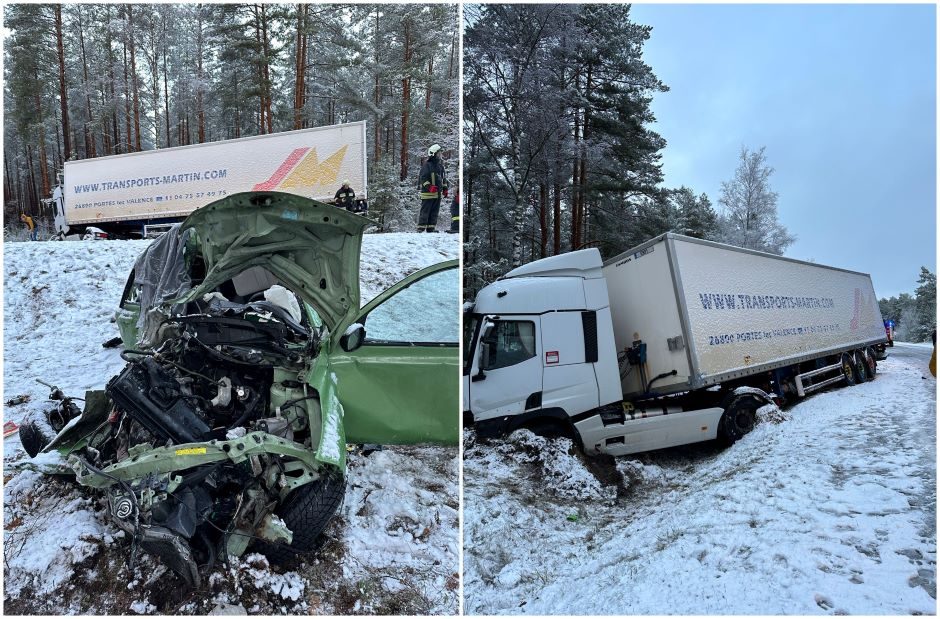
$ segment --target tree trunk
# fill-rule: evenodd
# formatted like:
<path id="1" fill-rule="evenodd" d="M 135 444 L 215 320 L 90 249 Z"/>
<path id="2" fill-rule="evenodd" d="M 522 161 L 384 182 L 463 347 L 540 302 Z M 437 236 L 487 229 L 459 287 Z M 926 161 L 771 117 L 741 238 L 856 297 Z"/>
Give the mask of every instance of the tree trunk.
<path id="1" fill-rule="evenodd" d="M 123 43 L 124 61 L 124 90 L 125 112 L 126 148 L 125 152 L 131 152 L 133 148 L 131 122 L 131 93 L 128 72 L 127 43 L 127 37 L 124 37 Z"/>
<path id="2" fill-rule="evenodd" d="M 379 162 L 381 155 L 381 144 L 382 122 L 379 110 L 381 109 L 381 82 L 378 67 L 380 60 L 380 43 L 381 39 L 379 25 L 379 17 L 380 13 L 378 7 L 375 10 L 375 34 L 373 43 L 375 55 L 374 60 L 376 64 L 374 83 L 374 102 L 376 111 L 374 115 L 375 120 L 374 135 L 374 150 L 373 157 L 376 164 Z"/>
<path id="3" fill-rule="evenodd" d="M 579 232 L 578 236 L 579 242 L 575 249 L 581 248 L 588 239 L 586 234 L 587 230 L 588 209 L 586 201 L 587 171 L 587 142 L 590 132 L 590 118 L 591 108 L 589 102 L 584 109 L 584 115 L 582 127 L 582 149 L 579 174 L 579 210 L 578 214 Z M 590 64 L 587 69 L 585 99 L 589 101 L 592 87 L 592 68 Z"/>
<path id="4" fill-rule="evenodd" d="M 548 206 L 548 189 L 547 184 L 544 180 L 539 187 L 539 213 L 540 235 L 540 258 L 547 256 L 548 238 L 548 231 L 546 213 Z"/>
<path id="5" fill-rule="evenodd" d="M 305 54 L 306 52 L 306 23 L 309 4 L 297 4 L 297 21 L 295 67 L 295 87 L 294 110 L 294 129 L 301 129 L 303 125 L 304 91 L 305 90 L 304 83 L 306 64 Z"/>
<path id="6" fill-rule="evenodd" d="M 119 127 L 117 119 L 117 103 L 114 84 L 115 80 L 114 73 L 114 63 L 115 61 L 112 48 L 111 30 L 108 27 L 106 38 L 106 47 L 108 51 L 108 64 L 109 86 L 112 127 L 112 134 L 109 148 L 107 149 L 109 154 L 116 154 L 120 140 Z M 110 24 L 111 16 L 111 9 L 110 5 L 106 5 L 106 21 Z"/>
<path id="7" fill-rule="evenodd" d="M 411 81 L 410 75 L 412 55 L 413 54 L 410 26 L 410 22 L 406 21 L 404 32 L 404 64 L 403 66 L 404 76 L 402 80 L 402 102 L 401 125 L 400 172 L 400 180 L 405 181 L 408 177 L 408 131 L 411 91 L 410 93 Z"/>
<path id="8" fill-rule="evenodd" d="M 560 184 L 557 179 L 557 171 L 553 189 L 554 198 L 553 215 L 553 255 L 557 255 L 561 253 L 561 189 Z"/>
<path id="9" fill-rule="evenodd" d="M 204 102 L 203 81 L 204 76 L 203 71 L 204 40 L 203 35 L 203 23 L 201 7 L 197 7 L 197 46 L 196 50 L 197 56 L 197 73 L 198 83 L 196 95 L 196 108 L 198 131 L 198 142 L 203 144 L 206 140 L 205 106 Z"/>
<path id="10" fill-rule="evenodd" d="M 140 123 L 139 84 L 136 69 L 136 61 L 133 14 L 133 4 L 127 4 L 129 49 L 131 66 L 131 79 L 133 91 L 134 136 L 135 150 L 138 152 L 142 150 L 141 140 Z"/>
<path id="11" fill-rule="evenodd" d="M 163 41 L 162 50 L 164 105 L 166 136 L 166 142 L 165 146 L 169 148 L 171 144 L 171 132 L 169 103 L 168 90 L 168 74 L 167 51 L 168 44 L 167 39 L 167 32 L 166 13 L 163 13 L 162 18 Z"/>
<path id="12" fill-rule="evenodd" d="M 428 79 L 426 93 L 425 110 L 429 112 L 431 108 L 432 90 L 433 68 L 433 56 L 431 56 L 428 62 Z"/>
<path id="13" fill-rule="evenodd" d="M 59 75 L 59 85 L 60 105 L 62 117 L 62 122 L 64 146 L 64 153 L 63 160 L 67 161 L 71 159 L 72 151 L 70 134 L 65 67 L 63 35 L 62 26 L 62 4 L 54 4 L 54 13 L 55 29 Z"/>
<path id="14" fill-rule="evenodd" d="M 86 107 L 86 118 L 83 127 L 86 157 L 92 158 L 96 157 L 96 153 L 94 135 L 89 133 L 88 124 L 93 120 L 90 102 L 90 97 L 88 85 L 88 67 L 84 42 L 84 30 L 82 20 L 82 5 L 77 3 L 76 8 L 78 19 L 78 27 L 80 43 L 80 48 L 83 67 L 83 86 L 85 91 Z"/>
<path id="15" fill-rule="evenodd" d="M 261 3 L 260 8 L 261 44 L 263 57 L 262 68 L 263 74 L 262 89 L 264 96 L 265 115 L 267 126 L 267 134 L 273 133 L 272 112 L 272 102 L 271 85 L 269 71 L 269 46 L 267 30 L 267 24 L 266 5 Z"/>
<path id="16" fill-rule="evenodd" d="M 513 225 L 511 249 L 511 267 L 514 268 L 522 265 L 522 242 L 525 231 L 525 214 L 524 201 L 520 195 L 516 193 L 513 210 Z"/>
<path id="17" fill-rule="evenodd" d="M 580 245 L 579 230 L 579 189 L 578 184 L 580 165 L 580 159 L 581 155 L 580 150 L 580 107 L 576 106 L 574 110 L 574 159 L 572 171 L 572 178 L 571 201 L 572 206 L 571 219 L 571 234 L 570 232 L 571 246 L 570 248 L 572 252 Z M 580 80 L 580 71 L 576 71 L 574 78 L 574 91 L 578 91 Z"/>

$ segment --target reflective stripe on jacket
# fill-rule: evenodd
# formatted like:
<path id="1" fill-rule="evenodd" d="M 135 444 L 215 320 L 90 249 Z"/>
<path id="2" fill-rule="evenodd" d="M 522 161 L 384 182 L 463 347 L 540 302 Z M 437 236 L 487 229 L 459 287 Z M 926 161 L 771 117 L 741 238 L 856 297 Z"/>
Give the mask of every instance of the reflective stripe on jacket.
<path id="1" fill-rule="evenodd" d="M 440 157 L 435 155 L 434 157 L 429 157 L 422 166 L 419 176 L 419 190 L 421 199 L 434 199 L 440 197 L 444 189 L 448 189 L 448 183 L 444 166 Z M 428 191 L 431 186 L 437 186 L 437 192 Z"/>

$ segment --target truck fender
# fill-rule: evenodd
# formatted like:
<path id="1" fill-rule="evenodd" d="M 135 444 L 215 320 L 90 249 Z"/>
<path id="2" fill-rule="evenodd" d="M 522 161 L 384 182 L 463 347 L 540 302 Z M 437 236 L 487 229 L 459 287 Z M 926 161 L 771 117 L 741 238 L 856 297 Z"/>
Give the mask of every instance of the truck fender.
<path id="1" fill-rule="evenodd" d="M 720 439 L 729 446 L 751 431 L 757 423 L 757 410 L 767 404 L 775 404 L 770 395 L 760 389 L 751 387 L 738 387 L 724 397 L 720 406 L 724 411 L 719 421 L 718 434 Z"/>
<path id="2" fill-rule="evenodd" d="M 527 428 L 537 433 L 544 433 L 550 436 L 566 436 L 578 439 L 578 433 L 566 411 L 561 408 L 538 409 L 515 415 L 511 415 L 478 421 L 474 423 L 478 438 L 493 438 L 507 435 L 520 428 Z"/>
<path id="3" fill-rule="evenodd" d="M 561 408 L 547 408 L 532 411 L 516 416 L 512 419 L 508 433 L 521 428 L 525 428 L 548 438 L 555 438 L 562 436 L 577 438 L 577 432 L 567 412 Z"/>

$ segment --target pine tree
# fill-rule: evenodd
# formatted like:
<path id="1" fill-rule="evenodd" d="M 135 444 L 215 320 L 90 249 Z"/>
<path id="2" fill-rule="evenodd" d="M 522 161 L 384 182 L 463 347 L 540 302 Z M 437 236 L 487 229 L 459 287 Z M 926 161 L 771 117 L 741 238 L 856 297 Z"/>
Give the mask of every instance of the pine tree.
<path id="1" fill-rule="evenodd" d="M 931 332 L 936 329 L 936 315 L 937 311 L 936 296 L 936 275 L 925 267 L 922 267 L 918 281 L 919 285 L 915 291 L 915 302 L 914 306 L 916 323 L 911 330 L 912 341 L 919 342 L 925 342 L 930 341 Z"/>

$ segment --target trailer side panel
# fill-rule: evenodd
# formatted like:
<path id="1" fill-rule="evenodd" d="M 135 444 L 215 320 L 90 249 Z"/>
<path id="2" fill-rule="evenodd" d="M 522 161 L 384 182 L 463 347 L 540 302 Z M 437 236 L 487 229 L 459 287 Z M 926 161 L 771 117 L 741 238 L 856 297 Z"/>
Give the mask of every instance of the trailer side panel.
<path id="1" fill-rule="evenodd" d="M 690 327 L 690 342 L 703 384 L 714 384 L 730 378 L 883 341 L 885 337 L 881 315 L 869 275 L 732 248 L 682 237 L 674 237 L 676 267 L 682 276 L 682 293 Z"/>
<path id="2" fill-rule="evenodd" d="M 363 121 L 353 123 L 201 144 L 69 162 L 65 163 L 65 214 L 68 225 L 183 217 L 210 202 L 232 194 L 247 191 L 282 191 L 320 200 L 330 200 L 344 180 L 348 180 L 359 198 L 367 195 L 365 125 Z"/>

